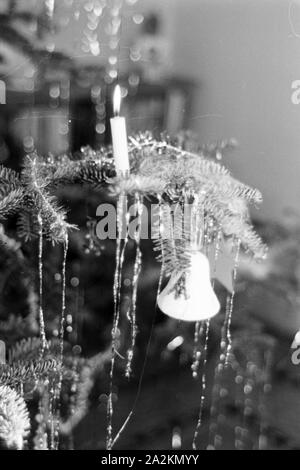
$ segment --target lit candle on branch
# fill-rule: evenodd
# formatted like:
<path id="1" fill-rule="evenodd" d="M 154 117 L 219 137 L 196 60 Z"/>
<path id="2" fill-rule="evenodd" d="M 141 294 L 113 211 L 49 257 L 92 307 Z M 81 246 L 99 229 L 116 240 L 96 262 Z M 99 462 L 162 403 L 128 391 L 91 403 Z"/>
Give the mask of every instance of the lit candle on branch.
<path id="1" fill-rule="evenodd" d="M 113 99 L 114 116 L 111 120 L 111 127 L 112 137 L 113 151 L 115 162 L 116 171 L 118 175 L 125 175 L 129 173 L 130 169 L 129 165 L 128 144 L 127 137 L 126 122 L 125 118 L 120 116 L 121 98 L 121 89 L 119 85 L 115 87 Z"/>

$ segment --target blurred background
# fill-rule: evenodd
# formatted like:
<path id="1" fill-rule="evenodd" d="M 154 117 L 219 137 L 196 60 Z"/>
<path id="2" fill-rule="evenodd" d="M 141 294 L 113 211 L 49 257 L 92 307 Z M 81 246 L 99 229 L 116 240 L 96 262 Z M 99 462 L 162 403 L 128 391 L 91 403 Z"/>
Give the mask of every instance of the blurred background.
<path id="1" fill-rule="evenodd" d="M 158 135 L 165 130 L 172 135 L 189 128 L 202 144 L 218 143 L 208 147 L 211 158 L 222 160 L 235 176 L 263 192 L 264 204 L 252 214 L 256 228 L 271 248 L 266 264 L 244 266 L 238 278 L 233 323 L 236 353 L 243 370 L 240 394 L 233 393 L 231 377 L 223 377 L 216 390 L 212 385 L 218 358 L 223 312 L 212 323 L 208 347 L 207 394 L 199 440 L 200 449 L 212 445 L 216 448 L 255 448 L 296 449 L 300 447 L 299 365 L 292 361 L 292 342 L 300 324 L 300 248 L 299 187 L 300 107 L 293 97 L 296 80 L 300 80 L 300 1 L 280 0 L 102 0 L 0 0 L 0 163 L 19 170 L 24 156 L 36 150 L 42 159 L 66 153 L 74 153 L 87 146 L 98 148 L 111 142 L 109 120 L 112 115 L 112 92 L 117 78 L 122 86 L 122 115 L 126 116 L 129 133 L 150 130 Z M 143 245 L 144 264 L 138 301 L 139 338 L 134 380 L 129 385 L 120 374 L 116 384 L 116 427 L 120 426 L 138 395 L 134 417 L 118 446 L 124 449 L 151 449 L 190 448 L 199 410 L 202 383 L 193 379 L 190 368 L 193 351 L 193 330 L 163 317 L 155 308 L 155 298 L 160 266 L 153 260 L 151 243 Z M 69 189 L 61 192 L 60 198 L 70 209 L 70 219 L 83 229 L 72 239 L 68 272 L 68 340 L 73 347 L 79 344 L 87 358 L 105 350 L 109 342 L 112 311 L 112 285 L 114 266 L 114 243 L 100 243 L 95 234 L 95 208 L 109 196 Z M 22 246 L 22 257 L 13 242 L 1 248 L 1 289 L 0 333 L 8 343 L 36 333 L 34 295 L 29 289 L 34 281 L 35 246 Z M 73 445 L 78 449 L 104 447 L 107 376 L 99 372 L 90 393 L 92 409 L 76 428 Z M 56 333 L 55 318 L 59 293 L 59 271 L 60 250 L 52 249 L 45 264 L 50 288 L 46 294 L 49 335 Z M 221 152 L 224 141 L 233 137 L 240 144 L 231 152 Z M 5 229 L 14 241 L 14 227 L 12 222 Z M 227 298 L 224 287 L 216 285 L 220 298 Z M 134 262 L 133 253 L 127 264 L 130 271 Z M 212 409 L 215 414 L 212 424 L 209 414 Z"/>

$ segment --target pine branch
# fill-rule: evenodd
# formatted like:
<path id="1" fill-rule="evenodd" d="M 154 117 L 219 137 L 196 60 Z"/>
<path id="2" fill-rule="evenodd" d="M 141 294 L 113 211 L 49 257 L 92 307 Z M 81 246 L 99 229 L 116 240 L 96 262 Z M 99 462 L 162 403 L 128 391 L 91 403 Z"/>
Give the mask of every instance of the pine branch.
<path id="1" fill-rule="evenodd" d="M 183 203 L 188 194 L 199 199 L 201 206 L 201 216 L 208 215 L 214 219 L 215 224 L 223 230 L 225 235 L 239 238 L 243 244 L 257 256 L 261 256 L 265 249 L 263 244 L 250 228 L 248 204 L 259 204 L 262 199 L 260 192 L 234 179 L 226 168 L 215 161 L 204 157 L 202 153 L 198 154 L 190 151 L 182 138 L 178 138 L 178 147 L 169 139 L 158 141 L 154 140 L 149 132 L 130 138 L 129 148 L 131 172 L 129 176 L 124 177 L 116 176 L 115 167 L 110 148 L 96 151 L 86 148 L 73 159 L 66 156 L 53 160 L 43 161 L 34 156 L 26 159 L 21 178 L 12 172 L 2 169 L 0 176 L 8 187 L 3 191 L 8 191 L 10 184 L 12 190 L 0 202 L 0 216 L 4 217 L 19 210 L 22 200 L 26 201 L 26 211 L 20 215 L 18 232 L 27 240 L 38 233 L 37 213 L 43 218 L 43 235 L 55 242 L 64 241 L 68 230 L 74 228 L 67 223 L 65 210 L 59 206 L 53 194 L 60 186 L 71 185 L 88 185 L 96 190 L 106 187 L 115 196 L 121 193 L 131 194 L 140 193 L 145 196 L 158 196 L 171 205 L 178 202 Z M 164 241 L 166 259 L 173 257 L 169 242 Z M 224 141 L 205 150 L 211 152 L 220 147 L 227 148 L 228 142 Z M 181 252 L 188 248 L 188 244 L 176 241 L 176 248 Z"/>
<path id="2" fill-rule="evenodd" d="M 30 211 L 26 209 L 19 215 L 17 223 L 17 232 L 18 236 L 26 242 L 28 242 L 35 238 L 37 238 L 38 234 L 38 219 L 37 214 L 35 214 L 32 210 L 30 213 Z"/>
<path id="3" fill-rule="evenodd" d="M 40 353 L 40 338 L 34 337 L 30 338 L 26 338 L 16 343 L 10 348 L 9 352 L 8 363 L 12 365 L 17 362 L 22 362 L 32 360 L 36 360 Z"/>
<path id="4" fill-rule="evenodd" d="M 19 175 L 14 171 L 1 165 L 0 168 L 0 195 L 3 197 L 7 195 L 10 191 L 15 190 L 20 188 L 21 184 Z"/>
<path id="5" fill-rule="evenodd" d="M 46 188 L 49 184 L 49 180 L 43 177 L 39 172 L 39 166 L 36 157 L 31 158 L 28 156 L 26 160 L 22 176 L 24 182 L 25 182 L 27 190 L 35 202 L 35 210 L 41 216 L 43 223 L 43 232 L 45 236 L 54 242 L 61 242 L 65 241 L 68 231 L 69 230 L 75 228 L 66 222 L 66 213 L 64 209 L 58 206 L 57 202 L 54 196 L 50 195 Z"/>
<path id="6" fill-rule="evenodd" d="M 59 366 L 57 361 L 53 359 L 48 359 L 46 360 L 34 361 L 15 363 L 11 365 L 0 365 L 0 384 L 4 385 L 15 386 L 21 384 L 25 384 L 32 381 L 41 380 L 46 377 L 51 373 L 57 373 Z"/>
<path id="7" fill-rule="evenodd" d="M 0 200 L 0 219 L 6 219 L 7 217 L 16 213 L 21 209 L 23 203 L 24 197 L 24 193 L 22 189 L 15 189 L 17 190 L 12 190 L 8 195 L 1 199 Z"/>

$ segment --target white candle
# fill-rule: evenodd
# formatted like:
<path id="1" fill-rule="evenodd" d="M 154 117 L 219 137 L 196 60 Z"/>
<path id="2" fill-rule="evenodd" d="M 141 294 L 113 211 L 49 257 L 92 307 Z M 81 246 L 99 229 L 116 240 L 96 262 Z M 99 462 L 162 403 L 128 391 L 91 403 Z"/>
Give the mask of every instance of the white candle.
<path id="1" fill-rule="evenodd" d="M 6 363 L 6 346 L 5 342 L 0 340 L 0 365 Z"/>
<path id="2" fill-rule="evenodd" d="M 124 117 L 119 116 L 121 103 L 121 90 L 119 85 L 117 85 L 114 92 L 113 102 L 114 112 L 115 117 L 111 119 L 111 128 L 112 136 L 113 152 L 115 161 L 116 171 L 118 175 L 129 173 L 130 168 L 129 165 L 128 146 L 126 125 L 126 121 Z"/>

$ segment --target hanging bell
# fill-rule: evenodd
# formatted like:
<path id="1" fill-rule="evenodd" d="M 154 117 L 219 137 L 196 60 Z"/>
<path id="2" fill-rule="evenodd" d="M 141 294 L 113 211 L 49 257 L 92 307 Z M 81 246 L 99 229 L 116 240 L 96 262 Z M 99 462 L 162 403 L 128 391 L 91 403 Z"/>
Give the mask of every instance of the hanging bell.
<path id="1" fill-rule="evenodd" d="M 186 272 L 182 272 L 172 276 L 169 282 L 158 298 L 158 305 L 161 311 L 167 315 L 178 320 L 195 322 L 209 319 L 216 315 L 220 309 L 220 304 L 213 290 L 210 279 L 210 269 L 209 262 L 206 256 L 199 251 L 192 255 L 191 264 L 189 268 Z"/>

